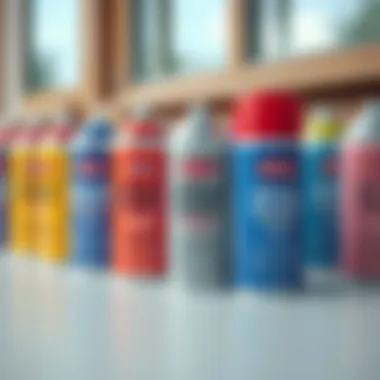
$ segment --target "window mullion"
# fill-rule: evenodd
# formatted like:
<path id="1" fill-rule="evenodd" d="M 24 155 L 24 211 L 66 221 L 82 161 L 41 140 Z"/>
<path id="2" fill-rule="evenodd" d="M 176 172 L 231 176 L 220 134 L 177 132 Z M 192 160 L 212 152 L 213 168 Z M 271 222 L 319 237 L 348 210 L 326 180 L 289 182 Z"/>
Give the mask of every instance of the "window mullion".
<path id="1" fill-rule="evenodd" d="M 175 65 L 172 46 L 173 42 L 174 23 L 173 14 L 174 4 L 173 0 L 162 0 L 160 4 L 159 27 L 159 44 L 160 48 L 159 52 L 160 56 L 160 65 L 165 76 L 172 73 L 175 69 Z"/>
<path id="2" fill-rule="evenodd" d="M 276 4 L 275 14 L 276 21 L 277 27 L 277 43 L 278 53 L 280 57 L 283 57 L 289 53 L 290 41 L 290 28 L 291 6 L 291 0 L 277 0 L 275 6 Z"/>
<path id="3" fill-rule="evenodd" d="M 244 64 L 247 58 L 248 39 L 247 16 L 247 11 L 249 7 L 249 0 L 229 0 L 228 4 L 229 8 L 228 24 L 229 36 L 228 40 L 229 46 L 229 66 L 233 69 L 237 69 Z"/>

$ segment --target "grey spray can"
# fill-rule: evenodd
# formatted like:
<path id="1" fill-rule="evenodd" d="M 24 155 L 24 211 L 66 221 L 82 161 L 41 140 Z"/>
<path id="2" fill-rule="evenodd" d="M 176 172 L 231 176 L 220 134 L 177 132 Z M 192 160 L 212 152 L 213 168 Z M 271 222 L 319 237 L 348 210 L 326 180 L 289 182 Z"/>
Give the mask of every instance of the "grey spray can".
<path id="1" fill-rule="evenodd" d="M 170 139 L 170 192 L 171 200 L 170 204 L 171 244 L 170 267 L 172 280 L 183 287 L 198 288 L 208 288 L 223 287 L 229 283 L 229 250 L 228 213 L 228 156 L 225 142 L 217 132 L 206 109 L 199 106 L 192 109 L 188 118 L 177 125 Z"/>

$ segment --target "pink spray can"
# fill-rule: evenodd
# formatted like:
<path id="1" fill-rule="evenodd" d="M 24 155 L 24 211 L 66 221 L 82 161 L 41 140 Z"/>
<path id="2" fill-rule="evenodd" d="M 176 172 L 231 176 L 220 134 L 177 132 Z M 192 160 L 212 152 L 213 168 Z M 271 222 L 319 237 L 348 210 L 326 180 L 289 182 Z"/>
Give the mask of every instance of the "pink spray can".
<path id="1" fill-rule="evenodd" d="M 362 280 L 380 280 L 380 99 L 366 104 L 362 111 L 349 130 L 344 141 L 341 162 L 342 187 L 341 191 L 342 195 L 342 263 L 345 272 L 352 277 Z"/>

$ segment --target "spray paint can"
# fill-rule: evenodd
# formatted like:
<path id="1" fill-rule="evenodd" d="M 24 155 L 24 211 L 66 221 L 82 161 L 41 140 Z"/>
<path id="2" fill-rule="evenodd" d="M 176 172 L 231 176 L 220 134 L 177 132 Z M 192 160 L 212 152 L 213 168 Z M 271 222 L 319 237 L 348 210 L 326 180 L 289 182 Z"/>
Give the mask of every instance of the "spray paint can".
<path id="1" fill-rule="evenodd" d="M 380 177 L 379 173 L 380 151 L 380 100 L 375 100 L 368 102 L 349 130 L 343 142 L 341 165 L 342 197 L 341 215 L 342 231 L 342 259 L 344 270 L 347 274 L 355 278 L 366 280 L 380 280 Z"/>
<path id="2" fill-rule="evenodd" d="M 19 133 L 15 137 L 10 149 L 9 160 L 9 188 L 10 248 L 13 253 L 25 256 L 32 256 L 34 249 L 33 243 L 35 235 L 34 192 L 35 187 L 34 162 L 37 144 L 46 131 L 46 124 L 40 120 L 36 120 L 27 126 L 23 126 Z"/>
<path id="3" fill-rule="evenodd" d="M 272 92 L 263 92 L 244 97 L 238 104 L 234 121 L 235 139 L 233 150 L 233 178 L 234 189 L 232 197 L 233 214 L 234 252 L 234 274 L 235 282 L 238 287 L 253 287 L 265 289 L 288 289 L 300 287 L 302 278 L 301 207 L 301 171 L 300 148 L 298 140 L 300 125 L 300 104 L 289 94 Z"/>
<path id="4" fill-rule="evenodd" d="M 199 287 L 219 287 L 227 284 L 229 280 L 228 268 L 230 268 L 229 255 L 228 208 L 227 144 L 219 137 L 215 126 L 205 108 L 197 106 L 192 110 L 188 119 L 178 125 L 170 141 L 170 196 L 171 202 L 170 215 L 171 237 L 171 278 L 177 283 L 194 288 Z"/>
<path id="5" fill-rule="evenodd" d="M 334 117 L 330 110 L 326 108 L 318 108 L 312 115 L 305 128 L 303 151 L 303 187 L 304 213 L 305 261 L 308 266 L 312 267 L 327 268 L 338 265 L 339 247 L 339 175 L 338 171 L 339 165 L 339 141 L 343 130 L 342 126 Z"/>
<path id="6" fill-rule="evenodd" d="M 109 261 L 110 200 L 110 153 L 112 133 L 112 126 L 105 118 L 95 118 L 84 126 L 73 142 L 71 150 L 71 259 L 74 264 L 82 266 L 99 267 L 106 267 Z"/>
<path id="7" fill-rule="evenodd" d="M 156 122 L 147 114 L 138 116 L 121 130 L 114 146 L 112 156 L 112 269 L 117 272 L 134 276 L 160 276 L 165 273 L 167 264 L 167 233 L 166 218 L 167 154 L 165 148 L 165 137 L 161 125 Z"/>
<path id="8" fill-rule="evenodd" d="M 69 214 L 69 179 L 70 161 L 68 145 L 75 134 L 76 125 L 71 123 L 64 114 L 50 129 L 41 141 L 38 147 L 38 153 L 35 158 L 33 171 L 35 179 L 35 192 L 34 210 L 36 222 L 35 223 L 35 241 L 34 248 L 40 258 L 51 263 L 63 263 L 67 261 L 69 256 L 69 239 L 70 235 Z"/>

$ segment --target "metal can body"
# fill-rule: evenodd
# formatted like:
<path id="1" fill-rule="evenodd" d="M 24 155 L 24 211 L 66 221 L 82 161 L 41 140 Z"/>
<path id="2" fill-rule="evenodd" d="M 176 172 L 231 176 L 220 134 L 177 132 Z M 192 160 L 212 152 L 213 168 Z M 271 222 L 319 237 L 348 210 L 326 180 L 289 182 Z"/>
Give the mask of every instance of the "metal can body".
<path id="1" fill-rule="evenodd" d="M 82 266 L 103 267 L 107 267 L 109 260 L 110 198 L 109 178 L 110 162 L 109 150 L 107 146 L 80 146 L 73 149 L 71 157 L 72 170 L 71 179 L 71 259 L 74 264 Z"/>
<path id="2" fill-rule="evenodd" d="M 236 146 L 233 155 L 234 188 L 233 195 L 233 216 L 234 250 L 235 257 L 234 274 L 236 285 L 240 287 L 283 288 L 291 288 L 298 287 L 301 283 L 302 242 L 300 237 L 301 231 L 301 183 L 300 150 L 297 143 L 276 141 L 270 142 L 241 144 Z"/>
<path id="3" fill-rule="evenodd" d="M 116 148 L 113 153 L 112 164 L 112 227 L 112 267 L 116 272 L 138 276 L 155 276 L 164 274 L 166 267 L 166 168 L 167 156 L 163 149 L 133 146 Z"/>
<path id="4" fill-rule="evenodd" d="M 9 184 L 9 206 L 10 248 L 13 253 L 30 256 L 34 256 L 35 252 L 36 234 L 36 227 L 38 223 L 36 211 L 37 192 L 38 178 L 37 163 L 39 159 L 39 144 L 41 139 L 47 131 L 47 125 L 43 124 L 37 124 L 34 126 L 25 127 L 18 132 L 14 138 L 9 154 L 8 166 L 9 170 L 8 180 Z"/>
<path id="5" fill-rule="evenodd" d="M 380 162 L 380 143 L 369 144 L 360 144 L 347 147 L 343 150 L 342 161 L 342 209 L 343 265 L 346 272 L 355 277 L 363 279 L 380 279 L 380 237 L 379 233 L 380 219 L 380 180 L 377 163 Z"/>
<path id="6" fill-rule="evenodd" d="M 35 162 L 35 167 L 34 171 L 36 176 L 34 209 L 36 222 L 35 227 L 35 249 L 39 257 L 46 261 L 54 263 L 60 263 L 68 261 L 69 247 L 69 175 L 70 161 L 68 151 L 64 145 L 54 144 L 50 145 L 41 146 L 38 154 L 38 158 Z"/>
<path id="7" fill-rule="evenodd" d="M 171 278 L 176 283 L 194 288 L 227 286 L 230 281 L 229 271 L 230 267 L 229 254 L 230 252 L 228 222 L 228 159 L 226 146 L 222 141 L 218 141 L 206 134 L 198 135 L 190 134 L 184 139 L 173 137 L 171 147 L 170 174 L 171 203 L 170 212 L 171 240 Z M 192 125 L 184 125 L 183 128 L 192 128 Z"/>
<path id="8" fill-rule="evenodd" d="M 380 280 L 380 236 L 379 232 L 380 220 L 380 179 L 378 165 L 380 158 L 380 100 L 372 100 L 367 102 L 349 129 L 343 141 L 341 163 L 341 193 L 342 261 L 344 272 L 351 277 L 361 280 Z"/>
<path id="9" fill-rule="evenodd" d="M 307 144 L 303 151 L 303 183 L 304 205 L 303 204 L 304 213 L 305 260 L 307 265 L 318 267 L 332 267 L 338 265 L 339 253 L 339 178 L 338 147 L 334 144 Z"/>

